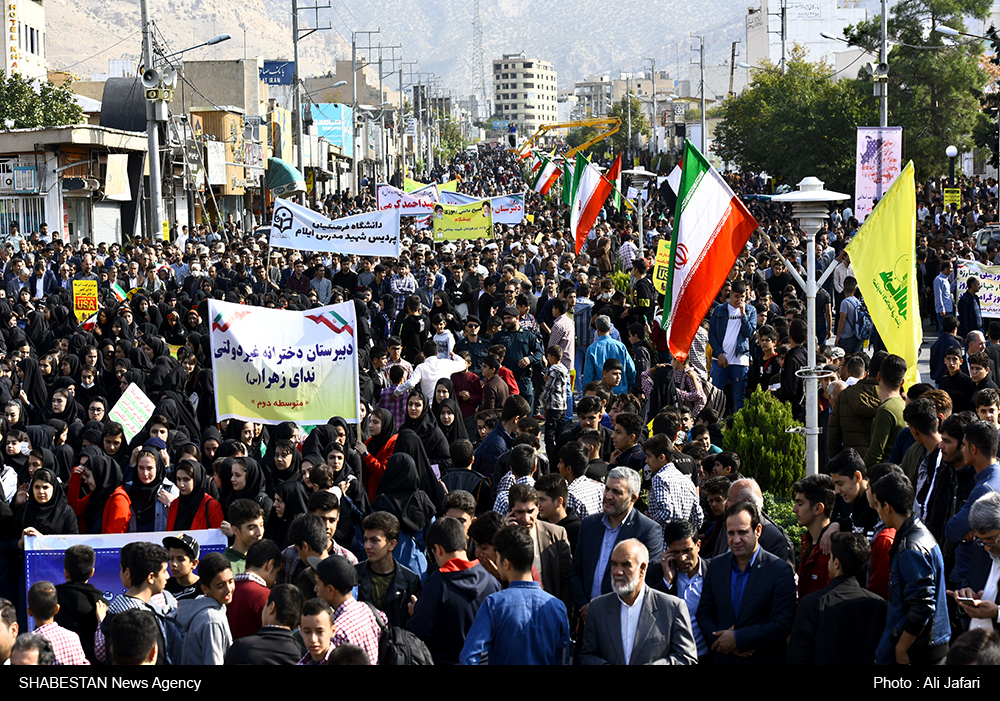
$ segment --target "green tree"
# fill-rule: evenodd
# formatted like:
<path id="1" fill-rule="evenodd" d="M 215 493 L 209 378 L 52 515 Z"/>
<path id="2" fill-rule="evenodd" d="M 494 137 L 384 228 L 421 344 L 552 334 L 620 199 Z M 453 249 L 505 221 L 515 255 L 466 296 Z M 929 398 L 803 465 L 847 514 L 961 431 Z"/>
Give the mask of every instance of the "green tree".
<path id="1" fill-rule="evenodd" d="M 849 191 L 853 189 L 855 161 L 856 127 L 877 118 L 877 108 L 869 94 L 853 81 L 835 83 L 830 78 L 832 70 L 827 63 L 811 63 L 805 60 L 805 50 L 797 45 L 791 51 L 786 76 L 771 64 L 753 73 L 753 83 L 740 94 L 725 99 L 720 107 L 721 122 L 715 130 L 715 150 L 723 160 L 734 164 L 741 170 L 766 172 L 781 181 L 794 184 L 810 174 L 823 180 L 830 189 Z"/>
<path id="2" fill-rule="evenodd" d="M 16 73 L 8 75 L 0 70 L 0 124 L 5 126 L 12 121 L 11 128 L 20 129 L 61 126 L 81 123 L 85 120 L 83 110 L 76 102 L 74 93 L 69 88 L 70 80 L 58 87 L 50 81 L 36 81 L 28 79 Z"/>
<path id="3" fill-rule="evenodd" d="M 769 491 L 778 496 L 788 495 L 794 483 L 805 476 L 805 440 L 801 433 L 786 433 L 787 428 L 800 425 L 793 420 L 790 404 L 777 399 L 765 389 L 759 388 L 748 397 L 743 408 L 733 416 L 731 428 L 723 432 L 724 448 L 735 452 L 741 457 L 741 474 L 756 479 L 763 491 Z"/>
<path id="4" fill-rule="evenodd" d="M 629 115 L 631 111 L 631 130 L 633 137 L 638 134 L 649 136 L 651 132 L 650 126 L 641 106 L 641 102 L 637 96 L 630 94 L 611 106 L 608 112 L 608 117 L 619 117 L 621 121 L 621 129 L 609 138 L 615 152 L 622 152 L 628 147 L 629 129 Z"/>
<path id="5" fill-rule="evenodd" d="M 442 124 L 440 144 L 438 151 L 438 157 L 443 161 L 450 161 L 457 153 L 465 148 L 468 144 L 456 122 L 448 118 Z"/>
<path id="6" fill-rule="evenodd" d="M 962 40 L 956 43 L 935 31 L 937 27 L 946 26 L 959 31 L 966 31 L 964 18 L 985 19 L 991 6 L 990 0 L 900 0 L 887 21 L 889 41 L 896 44 L 889 56 L 888 93 L 888 125 L 903 127 L 903 155 L 905 160 L 914 160 L 917 179 L 945 172 L 947 167 L 946 146 L 952 144 L 963 150 L 972 146 L 972 136 L 980 108 L 979 97 L 988 77 L 980 65 L 982 42 Z M 877 53 L 880 34 L 880 16 L 847 28 L 844 35 L 850 42 Z"/>
<path id="7" fill-rule="evenodd" d="M 998 157 L 1000 150 L 998 146 L 998 131 L 1000 123 L 990 115 L 996 115 L 1000 119 L 1000 38 L 995 27 L 991 26 L 986 34 L 990 39 L 992 55 L 982 57 L 980 65 L 989 77 L 981 99 L 981 106 L 982 110 L 979 114 L 973 130 L 973 140 L 976 146 L 989 149 L 991 153 L 990 164 L 996 167 L 1000 161 Z"/>
<path id="8" fill-rule="evenodd" d="M 575 148 L 594 137 L 599 131 L 594 127 L 582 127 L 569 130 L 567 137 L 567 143 L 571 148 Z M 597 143 L 584 151 L 587 155 L 591 155 Z"/>

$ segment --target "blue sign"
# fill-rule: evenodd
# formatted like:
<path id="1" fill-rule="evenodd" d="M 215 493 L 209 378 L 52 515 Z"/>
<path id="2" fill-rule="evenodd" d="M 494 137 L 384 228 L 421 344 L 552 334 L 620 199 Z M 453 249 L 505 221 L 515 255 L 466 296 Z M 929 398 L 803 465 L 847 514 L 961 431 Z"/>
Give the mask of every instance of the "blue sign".
<path id="1" fill-rule="evenodd" d="M 340 146 L 344 154 L 353 156 L 354 141 L 353 124 L 353 115 L 351 107 L 337 103 L 314 103 L 312 106 L 313 126 L 318 136 L 326 138 L 331 145 Z"/>
<path id="2" fill-rule="evenodd" d="M 295 65 L 293 61 L 265 61 L 262 68 L 259 71 L 259 77 L 262 82 L 269 85 L 291 85 L 293 81 L 293 77 L 295 70 Z"/>

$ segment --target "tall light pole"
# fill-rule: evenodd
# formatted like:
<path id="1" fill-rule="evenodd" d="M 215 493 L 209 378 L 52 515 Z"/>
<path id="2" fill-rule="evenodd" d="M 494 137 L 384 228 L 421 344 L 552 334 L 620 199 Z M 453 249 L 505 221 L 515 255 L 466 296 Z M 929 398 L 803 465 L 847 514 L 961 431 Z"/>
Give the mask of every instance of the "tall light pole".
<path id="1" fill-rule="evenodd" d="M 630 182 L 636 184 L 638 195 L 637 199 L 638 219 L 638 235 L 639 239 L 638 250 L 638 257 L 642 259 L 644 248 L 644 204 L 643 197 L 647 184 L 656 178 L 656 174 L 640 167 L 639 168 L 622 171 L 622 175 L 629 175 Z"/>
<path id="2" fill-rule="evenodd" d="M 376 30 L 352 31 L 351 35 L 352 57 L 352 111 L 351 115 L 352 153 L 352 175 L 353 191 L 355 196 L 359 195 L 358 158 L 359 142 L 357 138 L 357 111 L 358 107 L 357 90 L 357 74 L 358 68 L 356 51 L 357 53 L 356 35 L 361 34 L 369 35 L 380 33 L 380 26 Z"/>
<path id="3" fill-rule="evenodd" d="M 700 85 L 700 110 L 701 114 L 700 123 L 701 132 L 700 143 L 700 149 L 703 155 L 707 155 L 706 109 L 705 88 L 705 59 L 704 55 L 705 47 L 704 36 L 696 35 L 692 35 L 691 39 L 699 39 L 699 45 Z"/>
<path id="4" fill-rule="evenodd" d="M 656 97 L 656 79 L 655 58 L 646 58 L 651 64 L 651 80 L 652 110 L 652 117 L 651 122 L 653 147 L 652 151 L 655 155 L 657 151 L 657 139 L 656 134 L 657 120 Z"/>
<path id="5" fill-rule="evenodd" d="M 163 231 L 162 180 L 159 157 L 159 122 L 166 120 L 167 115 L 166 102 L 159 100 L 146 100 L 148 156 L 150 189 L 150 240 L 165 239 L 166 237 Z M 153 41 L 148 10 L 148 0 L 141 0 L 141 15 L 143 42 L 143 58 L 144 70 L 155 70 L 155 63 Z"/>
<path id="6" fill-rule="evenodd" d="M 822 225 L 829 219 L 829 202 L 847 200 L 849 195 L 825 190 L 823 182 L 812 176 L 803 179 L 798 185 L 798 190 L 774 197 L 771 201 L 791 203 L 793 211 L 792 215 L 798 222 L 806 239 L 807 279 L 803 280 L 794 267 L 786 262 L 787 268 L 793 277 L 807 294 L 807 365 L 795 374 L 805 380 L 806 424 L 804 429 L 789 429 L 806 433 L 806 463 L 807 475 L 818 474 L 819 460 L 818 381 L 828 373 L 816 365 L 816 349 L 818 341 L 816 334 L 816 293 L 836 265 L 832 263 L 819 280 L 816 279 L 816 259 L 815 238 Z"/>

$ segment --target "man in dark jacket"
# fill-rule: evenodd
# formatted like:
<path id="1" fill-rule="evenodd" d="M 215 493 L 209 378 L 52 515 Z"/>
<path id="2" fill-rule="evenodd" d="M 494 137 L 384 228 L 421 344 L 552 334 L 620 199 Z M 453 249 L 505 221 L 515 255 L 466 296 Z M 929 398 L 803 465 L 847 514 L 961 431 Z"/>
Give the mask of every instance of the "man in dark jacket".
<path id="1" fill-rule="evenodd" d="M 797 374 L 799 370 L 807 365 L 808 359 L 805 343 L 807 342 L 807 324 L 799 318 L 790 323 L 789 332 L 791 347 L 786 353 L 780 376 L 780 385 L 775 395 L 777 399 L 791 403 L 793 418 L 797 421 L 803 421 L 805 417 L 804 395 L 805 391 L 804 379 Z"/>
<path id="2" fill-rule="evenodd" d="M 436 664 L 457 665 L 467 635 L 484 600 L 490 595 L 500 590 L 500 583 L 481 566 L 478 560 L 469 560 L 466 552 L 467 542 L 463 523 L 452 517 L 444 517 L 434 522 L 428 531 L 427 546 L 434 556 L 438 569 L 429 575 L 420 597 L 411 597 L 411 617 L 407 625 L 410 631 L 425 642 Z"/>
<path id="3" fill-rule="evenodd" d="M 867 377 L 865 377 L 862 358 L 855 356 L 848 359 L 847 364 L 851 377 L 860 378 L 856 382 L 840 392 L 834 402 L 831 411 L 828 429 L 828 450 L 830 459 L 847 447 L 854 448 L 860 455 L 864 455 L 869 448 L 872 423 L 876 412 L 881 403 L 877 378 L 883 361 L 889 354 L 880 350 L 872 357 Z"/>
<path id="4" fill-rule="evenodd" d="M 838 532 L 831 537 L 831 553 L 828 567 L 831 580 L 827 587 L 807 595 L 800 600 L 788 647 L 788 663 L 795 665 L 871 665 L 885 620 L 886 604 L 882 598 L 860 586 L 857 576 L 866 566 L 871 553 L 867 538 L 860 533 Z"/>
<path id="5" fill-rule="evenodd" d="M 58 598 L 59 609 L 55 616 L 55 622 L 60 626 L 79 635 L 85 656 L 93 664 L 98 664 L 94 654 L 94 636 L 98 622 L 96 611 L 96 603 L 103 600 L 103 592 L 87 581 L 94 575 L 96 557 L 95 552 L 89 545 L 73 545 L 66 550 L 63 561 L 67 582 L 55 586 Z"/>
<path id="6" fill-rule="evenodd" d="M 400 528 L 399 521 L 393 514 L 383 511 L 377 511 L 365 517 L 362 522 L 366 560 L 355 565 L 358 577 L 357 600 L 371 604 L 385 613 L 390 626 L 404 627 L 409 617 L 408 606 L 411 602 L 411 596 L 419 596 L 421 591 L 420 575 L 395 560 L 393 553 L 397 545 Z"/>
<path id="7" fill-rule="evenodd" d="M 224 665 L 294 665 L 305 655 L 305 648 L 293 637 L 292 630 L 299 626 L 299 616 L 303 602 L 303 596 L 296 586 L 289 584 L 278 584 L 272 588 L 261 616 L 263 627 L 255 634 L 235 640 L 226 653 Z"/>

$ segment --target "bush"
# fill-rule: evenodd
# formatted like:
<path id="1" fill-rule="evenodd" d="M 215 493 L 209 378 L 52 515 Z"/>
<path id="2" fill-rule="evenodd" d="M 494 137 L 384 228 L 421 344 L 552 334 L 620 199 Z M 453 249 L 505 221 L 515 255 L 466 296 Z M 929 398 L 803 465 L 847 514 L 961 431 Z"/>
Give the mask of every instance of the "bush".
<path id="1" fill-rule="evenodd" d="M 795 482 L 805 476 L 805 440 L 802 434 L 785 432 L 788 427 L 801 425 L 793 420 L 790 405 L 774 398 L 768 391 L 758 387 L 747 400 L 744 407 L 733 417 L 731 427 L 723 432 L 725 449 L 737 452 L 741 461 L 740 473 L 756 480 L 762 491 L 769 491 L 780 497 L 787 496 Z"/>

